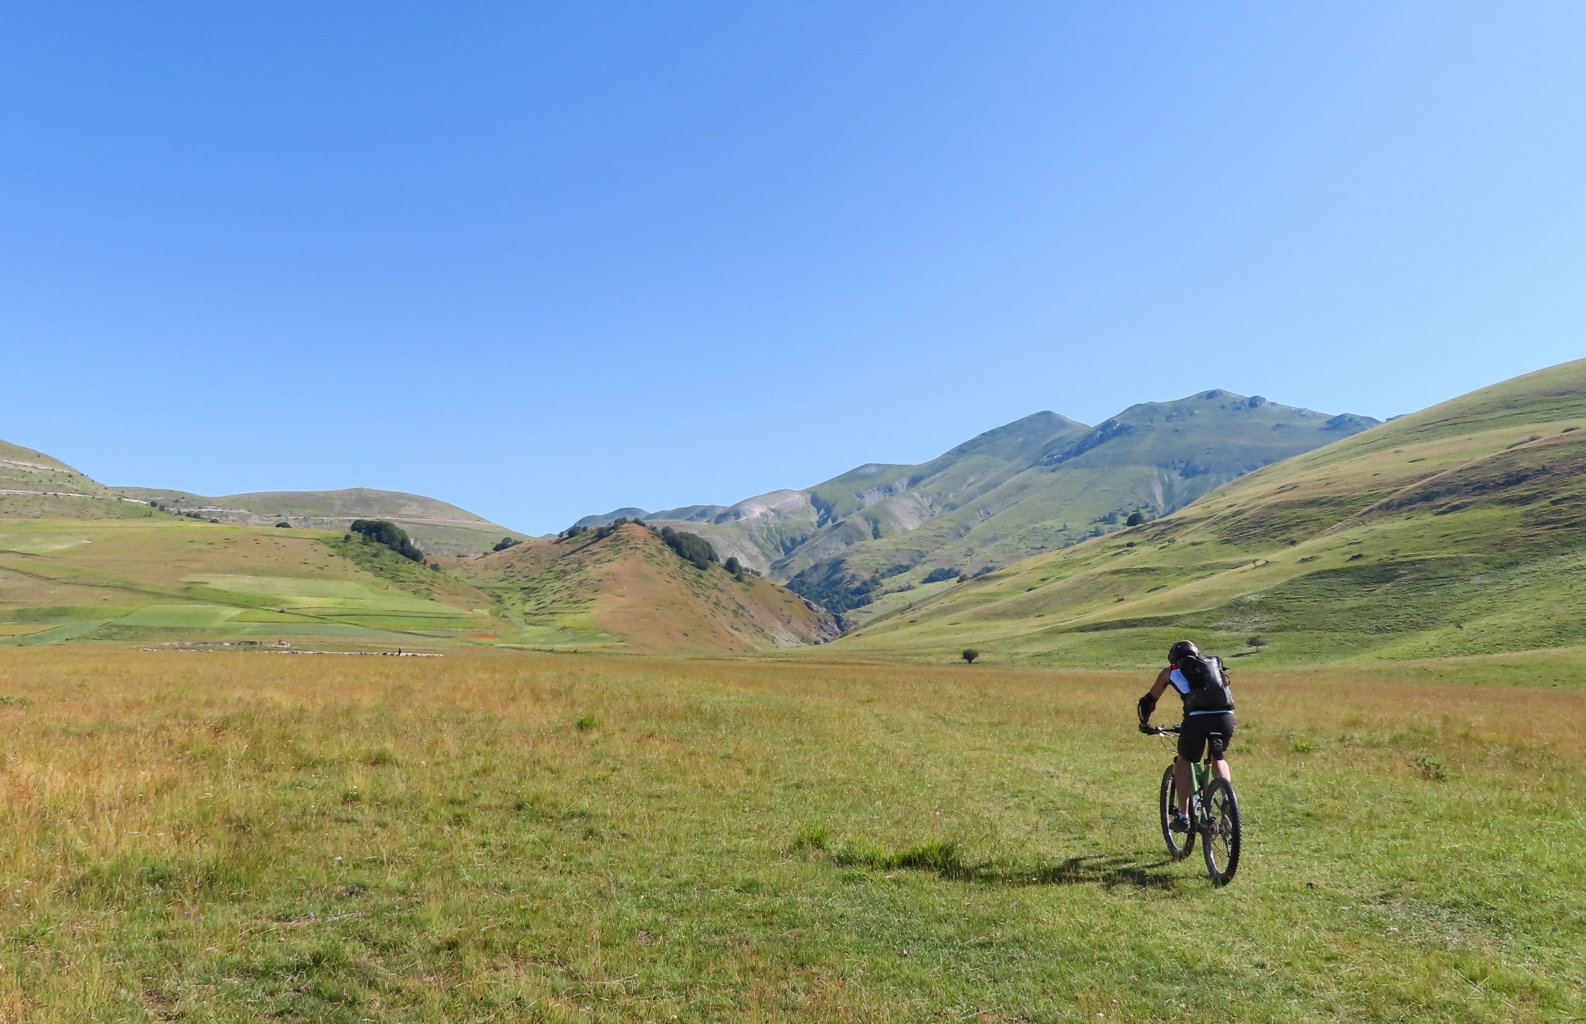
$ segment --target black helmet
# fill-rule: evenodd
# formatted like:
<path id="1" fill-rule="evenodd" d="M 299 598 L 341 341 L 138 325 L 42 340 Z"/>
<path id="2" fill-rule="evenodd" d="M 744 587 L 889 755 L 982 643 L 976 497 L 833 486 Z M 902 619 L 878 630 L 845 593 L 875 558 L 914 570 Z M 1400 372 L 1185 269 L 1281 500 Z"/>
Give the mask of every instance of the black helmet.
<path id="1" fill-rule="evenodd" d="M 1199 652 L 1195 644 L 1187 640 L 1182 640 L 1175 643 L 1170 647 L 1169 656 L 1170 663 L 1176 665 L 1184 656 L 1198 656 Z"/>

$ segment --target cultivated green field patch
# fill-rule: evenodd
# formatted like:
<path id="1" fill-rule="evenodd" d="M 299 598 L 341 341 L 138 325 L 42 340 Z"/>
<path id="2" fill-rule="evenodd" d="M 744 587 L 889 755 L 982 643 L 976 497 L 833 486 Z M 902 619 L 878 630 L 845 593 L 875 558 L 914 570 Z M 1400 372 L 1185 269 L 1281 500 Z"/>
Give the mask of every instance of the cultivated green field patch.
<path id="1" fill-rule="evenodd" d="M 41 555 L 64 551 L 92 542 L 88 536 L 65 536 L 55 533 L 42 533 L 31 531 L 9 531 L 0 533 L 0 552 Z"/>
<path id="2" fill-rule="evenodd" d="M 183 583 L 196 583 L 222 591 L 290 600 L 339 599 L 351 602 L 369 602 L 376 599 L 368 588 L 357 582 L 349 580 L 319 579 L 288 576 L 275 576 L 195 573 L 182 577 Z"/>
<path id="3" fill-rule="evenodd" d="M 488 611 L 489 596 L 384 550 L 306 531 L 234 527 L 161 516 L 143 521 L 75 521 L 56 519 L 6 523 L 0 533 L 0 596 L 0 644 L 33 646 L 72 643 L 164 643 L 246 637 L 322 636 L 321 627 L 340 623 L 339 634 L 367 643 L 407 644 L 414 633 L 434 638 L 500 628 Z"/>
<path id="4" fill-rule="evenodd" d="M 76 640 L 88 638 L 111 620 L 85 618 L 46 628 L 20 636 L 11 642 L 18 646 L 26 646 L 67 643 Z"/>
<path id="5" fill-rule="evenodd" d="M 221 626 L 237 614 L 238 609 L 209 605 L 150 605 L 114 621 L 112 625 L 166 628 L 212 628 Z"/>
<path id="6" fill-rule="evenodd" d="M 193 574 L 183 578 L 185 582 L 199 584 L 213 591 L 234 593 L 252 598 L 266 598 L 281 605 L 280 610 L 338 618 L 357 623 L 371 619 L 400 630 L 403 622 L 428 623 L 456 623 L 469 619 L 472 613 L 435 602 L 398 593 L 373 591 L 355 581 L 219 574 Z"/>
<path id="7" fill-rule="evenodd" d="M 599 636 L 579 635 L 563 630 L 532 625 L 520 627 L 509 636 L 514 644 L 530 647 L 557 647 L 573 645 L 596 645 L 616 643 L 615 639 L 608 636 Z"/>

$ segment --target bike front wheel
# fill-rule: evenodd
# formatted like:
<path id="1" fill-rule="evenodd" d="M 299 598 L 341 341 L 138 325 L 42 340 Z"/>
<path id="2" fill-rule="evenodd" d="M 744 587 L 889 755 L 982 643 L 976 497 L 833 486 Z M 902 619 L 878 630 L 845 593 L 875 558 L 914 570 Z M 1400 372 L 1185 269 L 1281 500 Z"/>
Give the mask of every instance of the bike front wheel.
<path id="1" fill-rule="evenodd" d="M 1170 855 L 1174 860 L 1182 860 L 1192 852 L 1195 840 L 1194 829 L 1176 834 L 1171 828 L 1171 823 L 1177 811 L 1178 806 L 1174 765 L 1170 763 L 1164 774 L 1161 785 L 1159 807 L 1160 828 Z"/>
<path id="2" fill-rule="evenodd" d="M 1242 836 L 1238 801 L 1231 783 L 1221 778 L 1214 778 L 1203 791 L 1201 820 L 1197 822 L 1203 834 L 1202 843 L 1203 854 L 1208 873 L 1215 886 L 1223 886 L 1232 880 L 1239 863 Z"/>

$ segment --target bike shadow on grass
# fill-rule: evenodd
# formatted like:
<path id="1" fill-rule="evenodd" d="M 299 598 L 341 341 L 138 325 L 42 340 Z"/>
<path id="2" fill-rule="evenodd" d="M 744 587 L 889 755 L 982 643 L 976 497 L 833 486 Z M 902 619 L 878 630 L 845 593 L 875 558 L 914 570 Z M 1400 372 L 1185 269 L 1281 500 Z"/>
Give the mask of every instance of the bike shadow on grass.
<path id="1" fill-rule="evenodd" d="M 1043 864 L 1030 867 L 989 862 L 973 863 L 965 861 L 956 843 L 936 842 L 896 852 L 857 849 L 849 845 L 832 850 L 821 837 L 802 836 L 793 848 L 825 853 L 837 866 L 869 868 L 886 871 L 914 870 L 934 873 L 945 879 L 973 884 L 1013 887 L 1049 885 L 1095 885 L 1107 888 L 1127 887 L 1171 891 L 1177 887 L 1178 878 L 1164 870 L 1176 862 L 1166 858 L 1151 860 L 1120 853 L 1097 853 L 1071 857 L 1056 864 Z"/>

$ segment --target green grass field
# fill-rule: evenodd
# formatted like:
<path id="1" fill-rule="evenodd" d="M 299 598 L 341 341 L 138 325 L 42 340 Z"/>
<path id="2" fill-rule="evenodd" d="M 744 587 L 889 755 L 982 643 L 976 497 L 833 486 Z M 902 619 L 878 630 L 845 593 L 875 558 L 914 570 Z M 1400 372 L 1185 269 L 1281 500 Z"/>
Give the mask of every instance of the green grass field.
<path id="1" fill-rule="evenodd" d="M 1273 1021 L 1562 1021 L 1586 1016 L 1580 852 L 1586 848 L 1586 700 L 1571 652 L 1325 670 L 1241 673 L 1234 762 L 1248 830 L 1244 862 L 1232 886 L 1214 890 L 1195 861 L 1168 862 L 1151 816 L 1167 748 L 1132 729 L 1142 675 L 780 661 L 490 654 L 416 658 L 0 648 L 0 937 L 0 1021 Z"/>
<path id="2" fill-rule="evenodd" d="M 6 520 L 0 523 L 0 643 L 32 646 L 80 641 L 159 642 L 252 637 L 339 637 L 345 642 L 384 646 L 464 640 L 479 633 L 513 634 L 510 626 L 491 615 L 492 598 L 465 583 L 402 558 L 384 548 L 326 532 L 228 526 L 166 517 L 147 521 Z"/>

